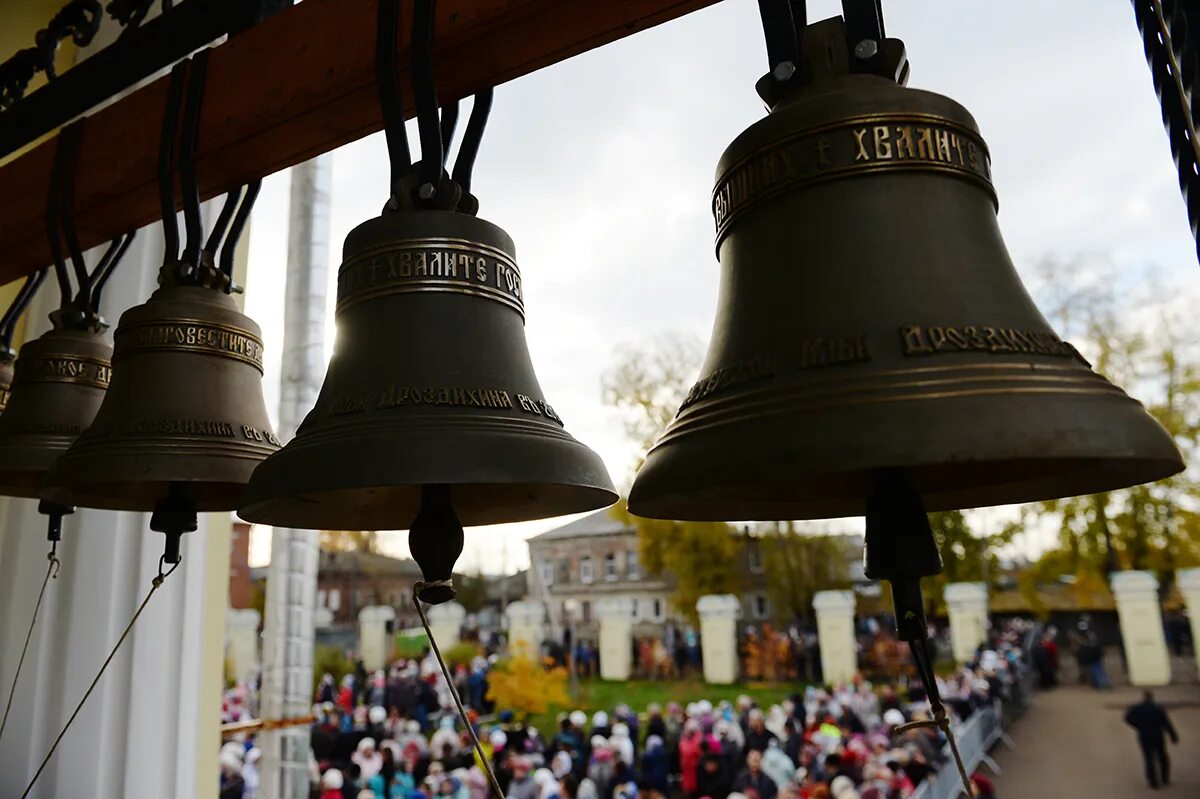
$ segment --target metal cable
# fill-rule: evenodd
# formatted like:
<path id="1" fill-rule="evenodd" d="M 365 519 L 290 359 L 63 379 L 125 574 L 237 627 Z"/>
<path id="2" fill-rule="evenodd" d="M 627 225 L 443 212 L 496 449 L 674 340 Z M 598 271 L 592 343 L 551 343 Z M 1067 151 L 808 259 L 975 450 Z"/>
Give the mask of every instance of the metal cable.
<path id="1" fill-rule="evenodd" d="M 27 276 L 13 301 L 0 320 L 0 357 L 6 351 L 11 349 L 12 340 L 17 322 L 44 281 L 48 273 L 48 269 L 44 268 L 37 272 Z"/>
<path id="2" fill-rule="evenodd" d="M 454 167 L 452 179 L 459 184 L 464 192 L 470 192 L 473 170 L 483 135 L 493 102 L 494 88 L 489 87 L 475 94 L 472 109 Z"/>
<path id="3" fill-rule="evenodd" d="M 396 199 L 402 180 L 412 172 L 412 165 L 405 123 L 402 98 L 397 77 L 398 0 L 379 0 L 378 7 L 376 47 L 376 80 L 390 164 L 391 183 L 390 187 L 393 203 Z"/>
<path id="4" fill-rule="evenodd" d="M 413 603 L 417 610 L 425 632 L 454 702 L 458 713 L 470 736 L 476 754 L 495 794 L 498 799 L 504 799 L 504 793 L 501 789 L 472 724 L 467 714 L 430 627 L 419 593 L 424 589 L 429 587 L 452 586 L 452 580 L 425 581 L 415 583 L 412 590 Z"/>
<path id="5" fill-rule="evenodd" d="M 179 122 L 179 110 L 183 95 L 185 77 L 189 62 L 185 59 L 172 68 L 160 137 L 158 172 L 158 187 L 165 245 L 164 265 L 178 260 L 180 242 L 176 212 L 173 179 L 175 143 Z"/>
<path id="6" fill-rule="evenodd" d="M 10 713 L 16 689 L 33 631 L 36 625 L 37 617 L 50 579 L 56 578 L 61 564 L 56 555 L 56 542 L 53 542 L 51 549 L 47 556 L 49 562 L 47 570 L 37 598 L 27 633 L 12 682 L 3 717 L 0 721 L 0 738 L 2 738 Z"/>
<path id="7" fill-rule="evenodd" d="M 1159 0 L 1132 0 L 1136 22 L 1143 39 L 1144 52 L 1150 69 L 1153 85 L 1162 110 L 1162 116 L 1177 169 L 1179 186 L 1186 206 L 1190 226 L 1197 243 L 1197 255 L 1200 259 L 1200 159 L 1194 121 L 1190 112 L 1187 97 L 1190 88 L 1183 83 L 1185 79 L 1174 56 L 1171 34 Z M 1186 43 L 1180 43 L 1178 47 L 1186 49 Z"/>
<path id="8" fill-rule="evenodd" d="M 435 0 L 415 0 L 413 14 L 412 47 L 412 73 L 421 149 L 419 190 L 422 199 L 431 199 L 440 183 L 444 158 L 437 102 L 437 94 L 432 59 L 432 45 L 434 33 Z"/>
<path id="9" fill-rule="evenodd" d="M 917 721 L 897 726 L 896 731 L 901 732 L 913 729 L 932 728 L 940 730 L 945 736 L 967 795 L 973 799 L 977 795 L 958 747 L 947 713 L 941 700 L 932 663 L 933 659 L 929 647 L 928 638 L 907 641 L 918 673 L 926 689 L 927 698 L 933 719 L 926 721 Z"/>
<path id="10" fill-rule="evenodd" d="M 21 795 L 21 799 L 27 798 L 49 762 L 61 741 L 97 685 L 109 665 L 132 630 L 136 622 L 163 581 L 177 569 L 182 560 L 177 561 L 167 572 L 163 572 L 164 559 L 160 556 L 158 574 L 152 581 L 151 587 L 97 673 L 93 680 L 59 733 L 38 768 L 33 777 Z"/>
<path id="11" fill-rule="evenodd" d="M 204 49 L 193 56 L 187 89 L 187 95 L 184 109 L 179 160 L 184 217 L 187 236 L 182 258 L 184 268 L 196 273 L 203 242 L 203 225 L 201 217 L 200 200 L 196 170 L 196 152 L 205 85 L 206 69 L 210 50 Z"/>
<path id="12" fill-rule="evenodd" d="M 262 180 L 258 178 L 247 185 L 243 196 L 231 224 L 228 236 L 223 242 L 220 256 L 219 269 L 226 278 L 225 285 L 226 294 L 232 292 L 234 287 L 233 279 L 234 259 L 237 246 L 261 188 Z"/>
<path id="13" fill-rule="evenodd" d="M 72 293 L 69 275 L 63 255 L 60 226 L 59 201 L 60 185 L 62 181 L 63 161 L 66 156 L 63 136 L 66 131 L 62 131 L 57 138 L 55 156 L 52 168 L 51 181 L 47 196 L 47 202 L 44 220 L 56 278 L 59 288 L 61 309 L 67 307 L 71 303 Z"/>
<path id="14" fill-rule="evenodd" d="M 93 284 L 88 311 L 93 315 L 98 315 L 102 292 L 116 267 L 123 259 L 131 243 L 136 236 L 137 230 L 126 233 L 121 239 L 116 251 L 106 263 L 102 263 L 93 273 L 92 278 Z M 118 240 L 114 239 L 114 243 Z"/>
<path id="15" fill-rule="evenodd" d="M 441 108 L 440 129 L 440 137 L 442 144 L 442 155 L 441 166 L 445 168 L 459 115 L 460 101 L 456 100 Z"/>

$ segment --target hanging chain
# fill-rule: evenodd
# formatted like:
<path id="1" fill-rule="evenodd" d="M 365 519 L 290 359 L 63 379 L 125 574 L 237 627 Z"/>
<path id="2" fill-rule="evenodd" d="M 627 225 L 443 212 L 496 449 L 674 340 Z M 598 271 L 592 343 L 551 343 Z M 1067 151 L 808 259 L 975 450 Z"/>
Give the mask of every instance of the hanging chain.
<path id="1" fill-rule="evenodd" d="M 13 679 L 2 720 L 0 720 L 0 738 L 2 738 L 10 713 L 16 689 L 31 638 L 36 625 L 37 618 L 49 581 L 57 578 L 58 573 L 61 563 L 56 554 L 57 541 L 53 541 L 50 550 L 47 554 L 48 567 L 37 598 L 30 623 Z"/>
<path id="2" fill-rule="evenodd" d="M 163 583 L 178 567 L 182 560 L 178 561 L 168 570 L 163 572 L 164 558 L 160 556 L 158 564 L 158 574 L 152 579 L 151 587 L 101 666 L 95 677 L 55 739 L 31 780 L 21 795 L 21 799 L 27 798 L 51 759 L 58 746 L 101 679 L 106 670 L 129 635 L 138 619 L 147 606 L 153 596 Z"/>
<path id="3" fill-rule="evenodd" d="M 427 588 L 453 585 L 451 580 L 432 581 L 415 583 L 412 590 L 412 598 L 433 652 L 436 658 L 460 717 L 470 736 L 475 753 L 488 779 L 497 799 L 504 799 L 504 793 L 501 788 L 464 707 L 444 659 L 431 630 L 422 602 L 419 597 L 420 592 Z"/>

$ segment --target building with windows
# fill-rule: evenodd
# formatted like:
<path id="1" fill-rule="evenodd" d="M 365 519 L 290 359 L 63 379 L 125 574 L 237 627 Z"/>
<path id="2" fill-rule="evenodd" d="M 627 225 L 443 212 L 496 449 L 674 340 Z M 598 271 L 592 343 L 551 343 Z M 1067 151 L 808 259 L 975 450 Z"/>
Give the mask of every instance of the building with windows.
<path id="1" fill-rule="evenodd" d="M 594 640 L 598 631 L 596 604 L 609 597 L 620 597 L 634 600 L 634 635 L 660 635 L 668 624 L 683 623 L 669 602 L 673 584 L 670 574 L 657 578 L 646 575 L 639 561 L 639 543 L 636 530 L 606 509 L 529 539 L 530 567 L 528 580 L 529 598 L 546 605 L 552 635 L 559 641 L 568 624 L 570 608 L 576 607 L 576 635 Z M 773 608 L 767 588 L 764 559 L 760 541 L 746 530 L 739 534 L 742 541 L 734 567 L 743 573 L 742 616 L 743 624 L 791 623 L 779 609 Z M 861 537 L 847 536 L 847 551 L 851 578 L 855 583 L 862 581 Z"/>
<path id="2" fill-rule="evenodd" d="M 316 607 L 329 609 L 335 625 L 356 623 L 359 611 L 364 607 L 374 605 L 390 605 L 396 612 L 396 627 L 401 628 L 419 625 L 419 619 L 413 606 L 411 593 L 413 585 L 423 578 L 417 563 L 410 559 L 399 559 L 380 554 L 351 551 L 320 550 Z"/>

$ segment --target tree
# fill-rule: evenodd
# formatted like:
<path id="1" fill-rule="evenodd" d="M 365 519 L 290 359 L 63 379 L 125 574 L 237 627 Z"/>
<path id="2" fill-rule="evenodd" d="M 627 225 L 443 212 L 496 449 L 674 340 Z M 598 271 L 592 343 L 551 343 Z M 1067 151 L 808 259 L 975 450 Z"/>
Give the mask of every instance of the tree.
<path id="1" fill-rule="evenodd" d="M 773 606 L 787 611 L 790 618 L 797 620 L 811 619 L 813 597 L 818 591 L 848 588 L 850 584 L 848 561 L 849 551 L 846 537 L 826 534 L 808 535 L 795 531 L 792 521 L 767 525 L 760 540 L 768 591 Z"/>
<path id="2" fill-rule="evenodd" d="M 1040 266 L 1037 276 L 1045 309 L 1059 333 L 1072 340 L 1097 371 L 1144 400 L 1147 409 L 1171 435 L 1188 461 L 1200 448 L 1200 338 L 1194 323 L 1166 315 L 1138 324 L 1131 311 L 1118 312 L 1121 298 L 1134 290 L 1123 287 L 1118 275 L 1102 270 L 1088 275 L 1080 261 L 1065 264 L 1047 261 Z M 1024 576 L 1025 582 L 1068 574 L 1075 577 L 1076 590 L 1092 592 L 1103 575 L 1120 568 L 1155 569 L 1169 582 L 1176 568 L 1200 563 L 1200 485 L 1187 472 L 1155 483 L 1106 493 L 1035 503 L 1022 510 L 1024 524 L 1048 522 L 1058 526 L 1058 543 Z M 1129 305 L 1140 307 L 1136 295 Z"/>
<path id="3" fill-rule="evenodd" d="M 487 599 L 488 579 L 479 571 L 472 574 L 455 575 L 455 585 L 457 593 L 456 601 L 460 603 L 468 613 L 475 613 L 481 610 L 485 604 Z M 503 580 L 507 578 L 502 576 L 496 579 Z"/>
<path id="4" fill-rule="evenodd" d="M 321 550 L 340 552 L 361 552 L 373 554 L 379 554 L 379 535 L 377 531 L 327 530 L 322 530 L 319 534 L 319 546 Z"/>
<path id="5" fill-rule="evenodd" d="M 1011 542 L 1013 536 L 1019 527 L 1011 524 L 995 534 L 980 535 L 973 531 L 963 513 L 955 510 L 927 514 L 943 563 L 943 570 L 939 575 L 925 579 L 925 598 L 935 612 L 944 612 L 944 587 L 953 582 L 988 582 L 992 575 L 999 573 L 999 559 L 996 553 L 997 548 Z"/>
<path id="6" fill-rule="evenodd" d="M 627 436 L 641 451 L 636 467 L 640 465 L 646 453 L 670 423 L 697 377 L 703 355 L 701 343 L 696 338 L 667 333 L 648 346 L 639 348 L 631 345 L 618 346 L 615 363 L 603 374 L 601 384 L 603 401 L 620 411 Z"/>
<path id="7" fill-rule="evenodd" d="M 700 597 L 709 594 L 739 593 L 742 586 L 741 573 L 730 565 L 736 561 L 742 543 L 732 526 L 721 522 L 683 522 L 640 518 L 629 514 L 623 499 L 610 511 L 635 528 L 639 538 L 640 560 L 648 574 L 658 577 L 670 576 L 675 580 L 671 600 L 676 610 L 694 622 L 698 621 L 696 604 Z"/>
<path id="8" fill-rule="evenodd" d="M 569 703 L 566 687 L 568 676 L 564 667 L 543 668 L 527 656 L 521 655 L 503 661 L 489 673 L 487 699 L 495 703 L 499 710 L 510 710 L 520 719 L 533 715 L 546 713 L 552 705 L 564 706 Z"/>

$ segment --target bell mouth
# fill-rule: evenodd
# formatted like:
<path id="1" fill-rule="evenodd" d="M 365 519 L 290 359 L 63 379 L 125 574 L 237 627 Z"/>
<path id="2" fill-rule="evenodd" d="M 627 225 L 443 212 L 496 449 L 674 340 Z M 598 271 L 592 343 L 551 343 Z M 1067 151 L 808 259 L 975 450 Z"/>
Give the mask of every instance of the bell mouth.
<path id="1" fill-rule="evenodd" d="M 279 496 L 251 496 L 237 514 L 246 521 L 302 529 L 352 529 L 401 530 L 408 529 L 421 505 L 421 484 L 362 486 L 309 491 Z M 618 495 L 609 487 L 526 482 L 522 483 L 479 482 L 475 483 L 451 483 L 456 513 L 464 526 L 476 526 L 554 517 L 604 508 L 616 501 Z"/>
<path id="2" fill-rule="evenodd" d="M 35 495 L 54 502 L 104 510 L 128 510 L 152 512 L 158 502 L 168 495 L 172 482 L 182 482 L 189 494 L 195 501 L 197 510 L 201 512 L 229 511 L 236 508 L 245 491 L 245 484 L 240 482 L 210 482 L 184 479 L 179 481 L 126 482 L 122 481 L 71 482 L 66 485 L 55 483 L 41 488 Z M 50 479 L 55 480 L 53 472 Z"/>

